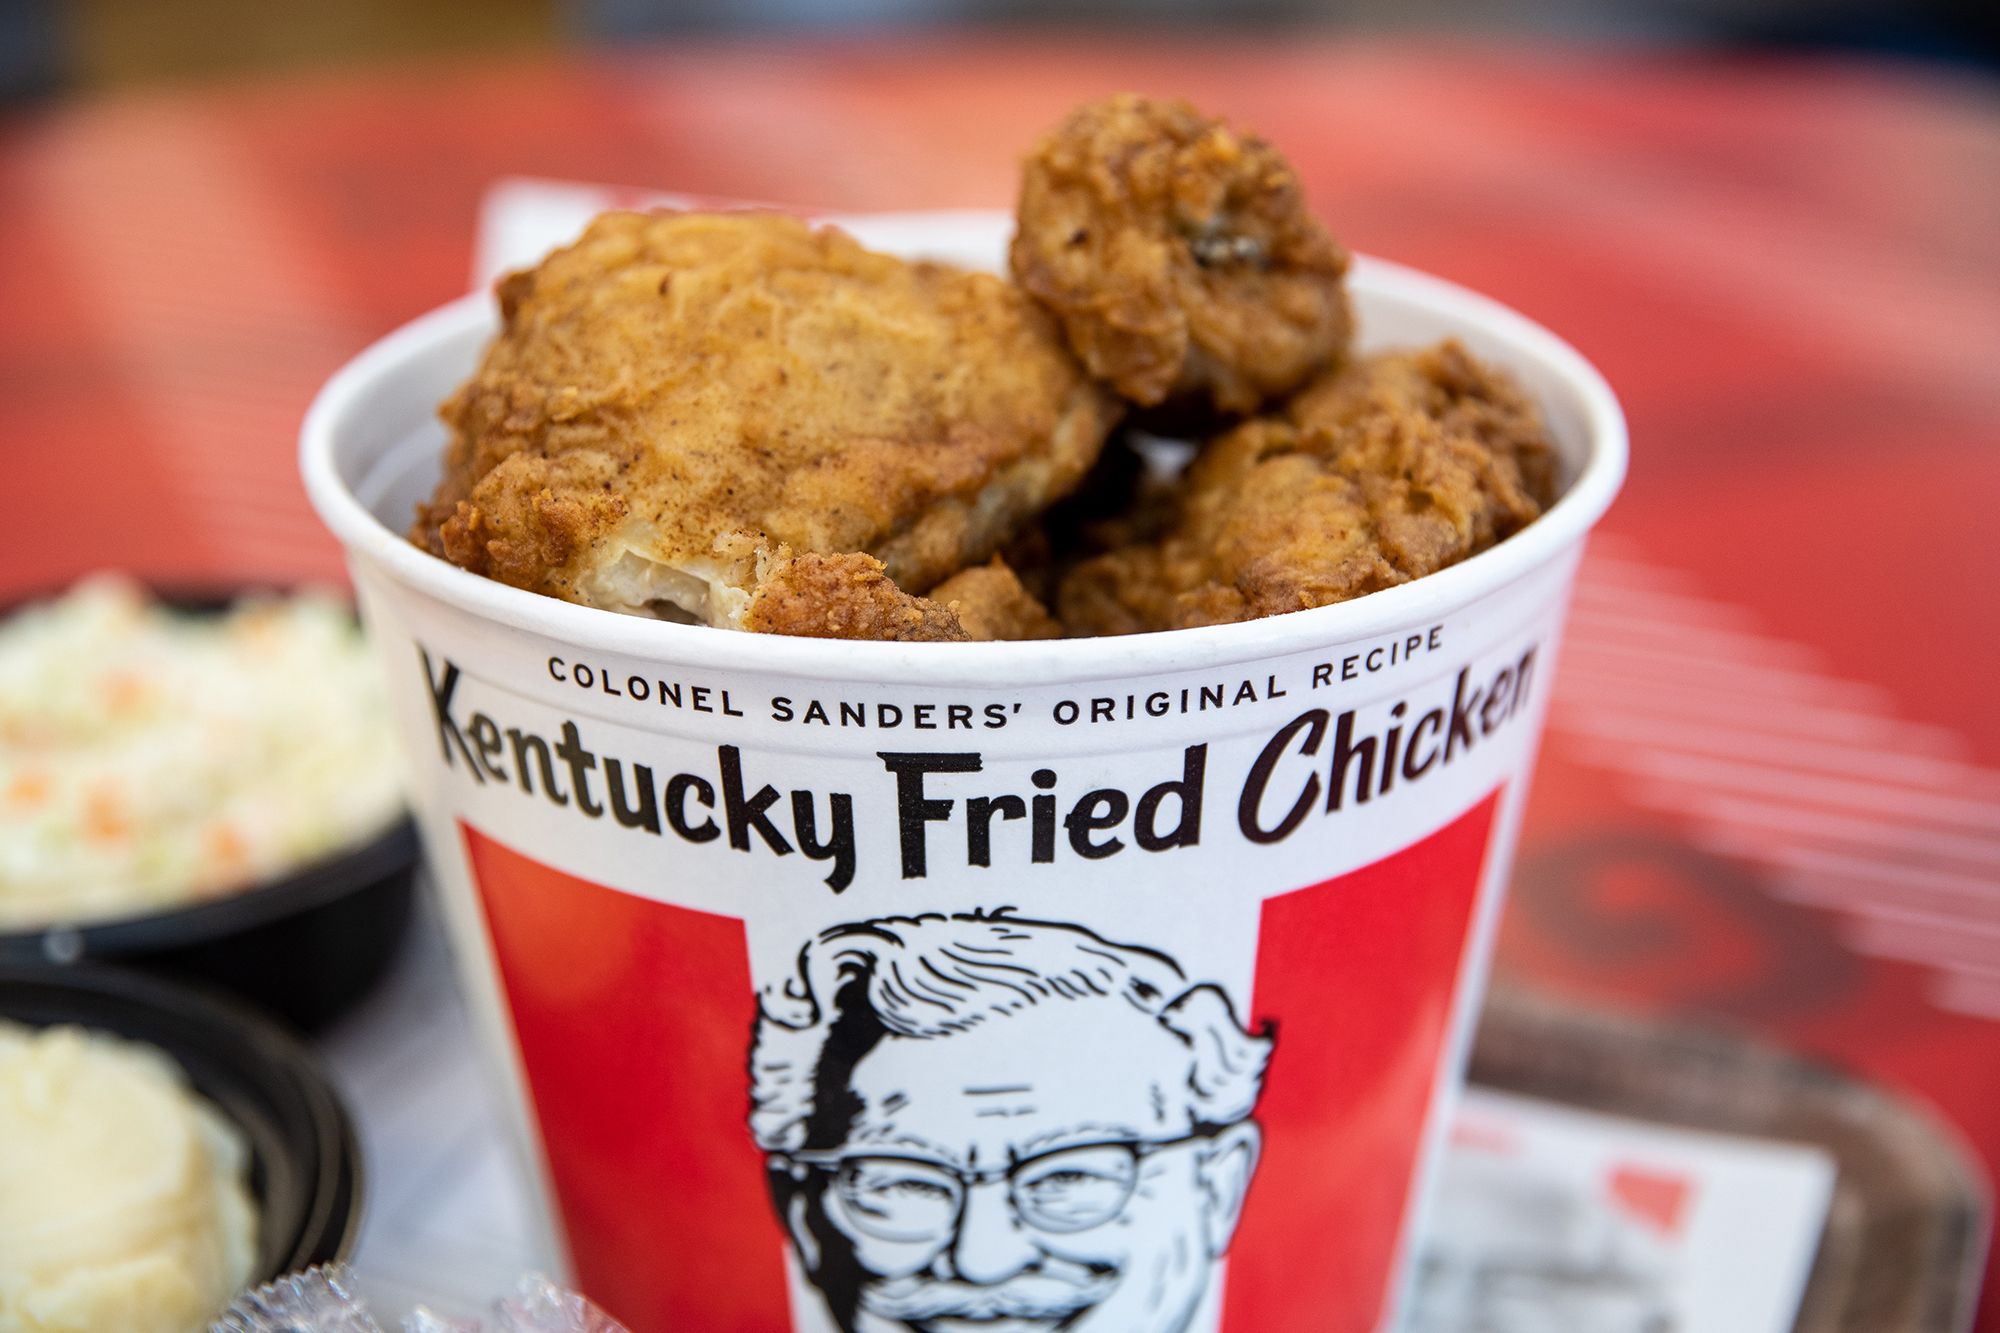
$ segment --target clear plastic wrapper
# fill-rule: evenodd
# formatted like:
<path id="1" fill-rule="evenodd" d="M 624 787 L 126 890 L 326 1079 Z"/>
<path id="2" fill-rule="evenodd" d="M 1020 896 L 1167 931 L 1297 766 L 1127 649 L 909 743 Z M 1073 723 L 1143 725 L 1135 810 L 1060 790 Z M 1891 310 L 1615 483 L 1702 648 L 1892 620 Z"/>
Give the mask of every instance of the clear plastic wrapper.
<path id="1" fill-rule="evenodd" d="M 383 1333 L 380 1325 L 368 1315 L 353 1290 L 351 1273 L 339 1265 L 285 1276 L 245 1294 L 211 1325 L 210 1333 Z"/>
<path id="2" fill-rule="evenodd" d="M 209 1333 L 384 1333 L 383 1327 L 369 1314 L 355 1290 L 351 1273 L 339 1265 L 282 1278 L 243 1296 L 212 1325 Z M 624 1327 L 580 1295 L 558 1287 L 538 1275 L 523 1278 L 512 1295 L 496 1303 L 490 1322 L 444 1317 L 421 1308 L 401 1323 L 402 1333 L 629 1333 Z"/>

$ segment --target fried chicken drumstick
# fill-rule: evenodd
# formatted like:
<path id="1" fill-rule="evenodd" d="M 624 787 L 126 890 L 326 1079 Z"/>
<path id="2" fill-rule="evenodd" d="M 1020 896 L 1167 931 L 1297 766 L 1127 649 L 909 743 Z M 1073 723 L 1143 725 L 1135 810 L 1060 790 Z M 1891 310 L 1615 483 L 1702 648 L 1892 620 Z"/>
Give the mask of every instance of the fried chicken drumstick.
<path id="1" fill-rule="evenodd" d="M 951 607 L 914 596 L 988 556 L 1087 473 L 1120 409 L 1073 361 L 1050 317 L 1002 279 L 868 252 L 842 232 L 770 214 L 622 214 L 601 216 L 576 243 L 500 284 L 503 326 L 474 375 L 440 410 L 451 432 L 443 478 L 410 532 L 416 543 L 471 571 L 581 604 L 713 625 L 835 637 L 941 639 L 969 637 Z"/>
<path id="2" fill-rule="evenodd" d="M 1353 327 L 1343 286 L 1348 254 L 1306 209 L 1296 176 L 1284 158 L 1260 138 L 1238 134 L 1186 104 L 1125 95 L 1079 108 L 1038 145 L 1025 164 L 1010 262 L 1015 280 L 1059 317 L 1072 347 L 1093 373 L 1137 405 L 1196 400 L 1239 415 L 1293 391 L 1341 355 Z"/>

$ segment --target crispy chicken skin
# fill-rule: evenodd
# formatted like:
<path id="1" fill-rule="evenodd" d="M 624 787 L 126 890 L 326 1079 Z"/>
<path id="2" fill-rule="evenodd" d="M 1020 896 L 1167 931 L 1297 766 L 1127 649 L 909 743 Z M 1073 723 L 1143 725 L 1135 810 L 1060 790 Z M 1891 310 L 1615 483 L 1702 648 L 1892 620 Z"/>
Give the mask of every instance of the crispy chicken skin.
<path id="1" fill-rule="evenodd" d="M 740 627 L 751 631 L 803 637 L 918 642 L 963 641 L 976 636 L 962 623 L 956 607 L 901 591 L 887 576 L 881 561 L 861 553 L 792 555 L 787 547 L 764 562 Z"/>
<path id="2" fill-rule="evenodd" d="M 1481 551 L 1535 519 L 1554 496 L 1554 456 L 1538 413 L 1518 386 L 1449 340 L 1422 351 L 1389 353 L 1358 360 L 1315 381 L 1280 414 L 1246 422 L 1202 451 L 1181 481 L 1168 530 L 1158 540 L 1129 545 L 1078 565 L 1063 582 L 1058 605 L 1068 634 L 1114 634 L 1231 622 L 1322 606 L 1407 582 Z"/>
<path id="3" fill-rule="evenodd" d="M 1292 391 L 1338 358 L 1350 338 L 1352 322 L 1342 282 L 1349 256 L 1305 207 L 1298 181 L 1286 160 L 1260 138 L 1237 134 L 1184 103 L 1123 95 L 1077 109 L 1035 148 L 1025 164 L 1010 261 L 1016 281 L 1060 318 L 1071 346 L 1094 374 L 1139 406 L 1197 398 L 1225 413 L 1244 414 Z"/>
<path id="4" fill-rule="evenodd" d="M 1060 638 L 1061 626 L 1000 558 L 962 571 L 934 587 L 927 597 L 915 597 L 900 590 L 886 577 L 881 562 L 860 553 L 795 556 L 784 550 L 765 564 L 741 627 L 752 631 L 808 637 L 926 642 Z"/>
<path id="5" fill-rule="evenodd" d="M 930 601 L 947 606 L 959 621 L 968 637 L 977 640 L 1030 640 L 1060 638 L 1063 629 L 1046 607 L 1025 587 L 1013 569 L 999 558 L 960 572 L 931 590 Z"/>
<path id="6" fill-rule="evenodd" d="M 772 214 L 621 213 L 598 218 L 575 244 L 499 284 L 503 326 L 474 375 L 440 409 L 450 432 L 443 479 L 411 529 L 412 541 L 465 568 L 520 587 L 600 608 L 776 632 L 899 638 L 963 637 L 949 608 L 912 597 L 990 553 L 1085 476 L 1120 408 L 1077 367 L 1049 316 L 999 278 L 867 252 L 844 233 Z"/>

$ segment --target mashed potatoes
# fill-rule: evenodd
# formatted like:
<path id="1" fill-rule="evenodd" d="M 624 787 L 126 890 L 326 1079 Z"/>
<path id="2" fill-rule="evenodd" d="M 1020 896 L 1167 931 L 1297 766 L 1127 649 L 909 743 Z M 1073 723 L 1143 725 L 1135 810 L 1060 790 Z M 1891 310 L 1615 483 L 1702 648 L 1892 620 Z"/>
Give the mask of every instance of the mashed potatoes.
<path id="1" fill-rule="evenodd" d="M 402 805 L 399 763 L 379 675 L 347 608 L 328 596 L 250 599 L 223 615 L 172 614 L 128 582 L 100 578 L 0 624 L 0 930 L 149 912 L 232 891 L 317 858 L 384 828 Z"/>
<path id="2" fill-rule="evenodd" d="M 35 1030 L 0 1021 L 0 1333 L 191 1333 L 202 1328 L 249 1281 L 255 1260 L 257 1216 L 245 1184 L 248 1151 L 238 1130 L 188 1088 L 177 1066 L 148 1046 L 68 1027 Z"/>

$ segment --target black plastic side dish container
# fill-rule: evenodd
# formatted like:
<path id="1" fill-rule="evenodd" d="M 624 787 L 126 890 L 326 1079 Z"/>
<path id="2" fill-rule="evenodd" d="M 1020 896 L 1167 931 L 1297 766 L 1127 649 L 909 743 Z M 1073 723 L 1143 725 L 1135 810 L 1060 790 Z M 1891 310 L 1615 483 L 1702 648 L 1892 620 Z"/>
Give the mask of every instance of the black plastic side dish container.
<path id="1" fill-rule="evenodd" d="M 368 839 L 333 851 L 322 859 L 223 896 L 146 914 L 0 931 L 0 965 L 44 966 L 86 962 L 113 962 L 226 990 L 256 1002 L 307 1033 L 321 1029 L 355 1005 L 385 973 L 408 929 L 419 844 L 413 823 L 406 814 Z M 192 616 L 217 615 L 248 594 L 285 595 L 287 588 L 247 583 L 237 587 L 153 588 L 153 595 L 173 611 Z M 60 594 L 53 590 L 5 605 L 3 615 Z"/>
<path id="2" fill-rule="evenodd" d="M 227 990 L 256 1002 L 305 1031 L 321 1029 L 360 1000 L 389 966 L 409 924 L 418 841 L 412 821 L 404 816 L 377 836 L 289 874 L 220 898 L 148 915 L 0 933 L 0 966 L 37 967 L 92 962 L 117 962 Z"/>
<path id="3" fill-rule="evenodd" d="M 251 1191 L 259 1206 L 259 1257 L 253 1280 L 259 1283 L 293 1270 L 348 1257 L 361 1218 L 361 1157 L 348 1113 L 317 1062 L 300 1044 L 271 1021 L 235 1003 L 152 977 L 115 969 L 81 966 L 58 970 L 0 965 L 0 1019 L 37 1027 L 71 1024 L 154 1045 L 181 1065 L 194 1088 L 244 1131 L 251 1153 Z"/>

